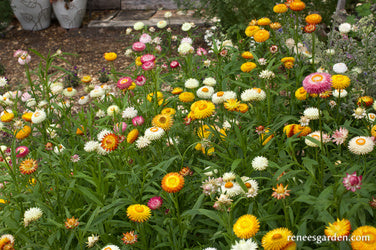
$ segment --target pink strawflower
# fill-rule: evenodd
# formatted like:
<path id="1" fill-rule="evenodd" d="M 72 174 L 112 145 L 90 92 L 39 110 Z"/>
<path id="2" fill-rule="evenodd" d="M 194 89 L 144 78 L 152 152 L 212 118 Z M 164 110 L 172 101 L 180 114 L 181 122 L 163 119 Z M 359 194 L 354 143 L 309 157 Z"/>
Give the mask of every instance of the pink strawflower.
<path id="1" fill-rule="evenodd" d="M 153 70 L 151 69 L 155 68 L 155 63 L 153 61 L 149 61 L 142 64 L 142 69 L 146 71 Z"/>
<path id="2" fill-rule="evenodd" d="M 31 60 L 31 56 L 29 55 L 27 51 L 22 50 L 18 50 L 14 53 L 14 57 L 18 57 L 18 60 L 19 64 L 24 65 L 24 64 L 28 64 Z"/>
<path id="3" fill-rule="evenodd" d="M 196 55 L 202 56 L 203 55 L 207 55 L 208 52 L 203 48 L 200 47 L 198 48 L 196 53 L 198 54 Z"/>
<path id="4" fill-rule="evenodd" d="M 132 49 L 137 52 L 141 52 L 141 51 L 145 50 L 146 46 L 144 43 L 140 42 L 136 42 L 132 45 Z"/>
<path id="5" fill-rule="evenodd" d="M 161 53 L 162 49 L 163 48 L 159 45 L 156 45 L 158 46 L 154 46 L 156 47 L 154 48 L 157 53 Z"/>
<path id="6" fill-rule="evenodd" d="M 144 118 L 141 116 L 137 116 L 132 119 L 132 124 L 135 126 L 141 126 L 144 122 Z"/>
<path id="7" fill-rule="evenodd" d="M 18 158 L 22 158 L 26 156 L 30 151 L 29 151 L 28 147 L 24 146 L 20 146 L 16 148 L 16 157 Z"/>
<path id="8" fill-rule="evenodd" d="M 138 75 L 135 81 L 136 85 L 141 86 L 143 86 L 146 82 L 146 77 L 143 75 L 139 76 Z"/>
<path id="9" fill-rule="evenodd" d="M 141 57 L 140 59 L 143 64 L 147 62 L 153 62 L 157 59 L 156 58 L 154 55 L 150 54 L 146 54 L 142 56 Z"/>
<path id="10" fill-rule="evenodd" d="M 340 127 L 338 130 L 334 131 L 333 135 L 332 136 L 332 141 L 338 145 L 343 144 L 347 138 L 348 136 L 349 131 L 345 128 Z"/>
<path id="11" fill-rule="evenodd" d="M 173 68 L 179 67 L 180 65 L 178 61 L 173 61 L 170 63 L 170 67 Z"/>
<path id="12" fill-rule="evenodd" d="M 80 160 L 80 156 L 78 154 L 74 154 L 76 155 L 71 156 L 71 161 L 74 162 L 78 162 Z M 73 172 L 70 173 L 73 175 Z"/>
<path id="13" fill-rule="evenodd" d="M 130 77 L 123 77 L 119 79 L 117 83 L 117 87 L 120 89 L 125 89 L 129 88 L 132 84 L 133 81 L 132 80 Z"/>
<path id="14" fill-rule="evenodd" d="M 355 171 L 354 173 L 350 175 L 347 173 L 346 172 L 346 177 L 343 178 L 343 182 L 344 186 L 347 190 L 352 190 L 350 191 L 355 192 L 356 190 L 362 188 L 360 187 L 362 183 L 361 180 L 362 180 L 362 176 L 357 176 Z"/>
<path id="15" fill-rule="evenodd" d="M 148 34 L 145 33 L 141 35 L 139 41 L 145 44 L 150 43 L 152 40 L 151 36 Z"/>
<path id="16" fill-rule="evenodd" d="M 307 93 L 312 94 L 318 94 L 322 93 L 331 89 L 331 75 L 327 73 L 320 73 L 316 72 L 309 75 L 304 78 L 303 82 L 303 86 Z"/>
<path id="17" fill-rule="evenodd" d="M 113 129 L 115 133 L 121 132 L 124 133 L 127 127 L 127 124 L 124 122 L 120 122 L 122 123 L 117 123 L 115 124 Z"/>
<path id="18" fill-rule="evenodd" d="M 26 92 L 22 94 L 21 99 L 24 103 L 25 102 L 31 98 L 31 95 L 27 92 Z"/>
<path id="19" fill-rule="evenodd" d="M 163 204 L 163 200 L 160 196 L 156 196 L 151 198 L 150 199 L 147 204 L 147 205 L 151 210 L 155 210 L 159 209 L 162 205 Z"/>

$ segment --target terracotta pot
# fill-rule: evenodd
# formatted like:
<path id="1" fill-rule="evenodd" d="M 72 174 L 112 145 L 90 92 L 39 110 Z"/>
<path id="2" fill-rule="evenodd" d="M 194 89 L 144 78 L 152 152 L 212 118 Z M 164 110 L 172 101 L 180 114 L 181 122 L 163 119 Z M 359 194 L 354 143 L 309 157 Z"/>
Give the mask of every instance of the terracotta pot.
<path id="1" fill-rule="evenodd" d="M 21 25 L 24 30 L 34 30 L 32 31 L 41 30 L 50 27 L 51 17 L 51 5 L 49 0 L 11 0 L 11 6 L 14 13 Z"/>
<path id="2" fill-rule="evenodd" d="M 86 11 L 87 0 L 75 0 L 66 2 L 62 0 L 58 0 L 54 2 L 53 2 L 52 6 L 56 17 L 58 20 L 60 24 L 60 26 L 66 29 L 78 28 L 81 26 L 83 18 L 84 18 Z"/>

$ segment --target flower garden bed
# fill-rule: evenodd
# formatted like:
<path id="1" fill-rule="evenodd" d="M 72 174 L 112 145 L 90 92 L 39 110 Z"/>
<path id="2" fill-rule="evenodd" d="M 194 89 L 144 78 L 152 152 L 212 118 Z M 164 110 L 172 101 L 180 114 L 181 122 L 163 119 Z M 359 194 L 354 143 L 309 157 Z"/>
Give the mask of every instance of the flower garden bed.
<path id="1" fill-rule="evenodd" d="M 245 32 L 246 38 L 231 42 L 214 26 L 203 33 L 207 45 L 198 47 L 194 24 L 184 23 L 176 36 L 168 27 L 168 16 L 154 27 L 146 27 L 140 22 L 126 31 L 125 36 L 129 42 L 123 53 L 130 63 L 123 66 L 117 53 L 109 51 L 99 58 L 108 68 L 98 77 L 73 71 L 62 63 L 71 60 L 71 54 L 60 51 L 42 55 L 36 50 L 14 52 L 14 66 L 25 70 L 24 85 L 8 91 L 8 79 L 1 77 L 1 128 L 6 136 L 1 149 L 1 228 L 0 249 L 82 249 L 86 247 L 97 249 L 311 249 L 375 249 L 376 230 L 374 220 L 375 196 L 375 108 L 372 70 L 375 66 L 371 46 L 374 38 L 373 18 L 366 17 L 351 24 L 335 22 L 326 39 L 319 39 L 316 30 L 320 28 L 321 16 L 306 8 L 302 1 L 289 1 L 288 5 L 280 3 L 274 7 L 275 17 L 251 20 Z M 30 64 L 37 57 L 39 64 Z"/>

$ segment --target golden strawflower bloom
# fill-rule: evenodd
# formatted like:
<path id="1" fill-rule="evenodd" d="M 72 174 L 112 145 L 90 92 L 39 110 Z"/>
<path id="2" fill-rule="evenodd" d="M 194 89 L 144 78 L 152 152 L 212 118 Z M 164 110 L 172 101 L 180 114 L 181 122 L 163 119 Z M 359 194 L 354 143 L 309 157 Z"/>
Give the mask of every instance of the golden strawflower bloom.
<path id="1" fill-rule="evenodd" d="M 8 111 L 4 110 L 3 114 L 0 118 L 1 121 L 4 122 L 9 122 L 13 120 L 14 116 L 15 115 L 11 112 L 6 112 Z"/>
<path id="2" fill-rule="evenodd" d="M 28 122 L 31 122 L 31 118 L 33 114 L 32 112 L 27 112 L 22 115 L 22 119 Z"/>
<path id="3" fill-rule="evenodd" d="M 245 103 L 240 103 L 238 107 L 238 111 L 242 113 L 246 113 L 249 109 L 249 106 Z"/>
<path id="4" fill-rule="evenodd" d="M 260 228 L 259 222 L 256 216 L 249 214 L 247 214 L 242 216 L 234 223 L 233 230 L 236 236 L 242 239 L 248 239 L 254 236 L 259 230 L 259 226 Z"/>
<path id="5" fill-rule="evenodd" d="M 351 233 L 351 238 L 354 239 L 351 243 L 352 249 L 355 250 L 359 250 L 376 249 L 376 228 L 372 226 L 369 226 L 365 225 L 367 226 L 362 226 L 353 231 L 352 235 Z"/>
<path id="6" fill-rule="evenodd" d="M 26 138 L 30 135 L 31 131 L 31 127 L 30 127 L 26 125 L 22 128 L 23 129 L 16 131 L 18 130 L 14 131 L 16 139 L 20 139 L 21 140 Z"/>
<path id="7" fill-rule="evenodd" d="M 301 87 L 295 91 L 295 97 L 299 100 L 306 100 L 307 98 L 307 93 L 305 89 L 303 88 L 305 87 Z"/>
<path id="8" fill-rule="evenodd" d="M 276 13 L 284 13 L 288 11 L 288 7 L 284 4 L 278 4 L 273 7 L 273 11 Z"/>
<path id="9" fill-rule="evenodd" d="M 179 94 L 183 92 L 183 89 L 179 87 L 176 87 L 170 92 L 175 95 Z"/>
<path id="10" fill-rule="evenodd" d="M 269 25 L 271 29 L 276 30 L 281 28 L 283 26 L 278 22 L 274 22 Z"/>
<path id="11" fill-rule="evenodd" d="M 262 29 L 258 30 L 253 36 L 254 40 L 259 43 L 264 42 L 270 38 L 270 34 L 269 31 Z"/>
<path id="12" fill-rule="evenodd" d="M 371 130 L 371 135 L 375 137 L 376 137 L 376 125 L 374 125 Z"/>
<path id="13" fill-rule="evenodd" d="M 142 66 L 141 57 L 140 56 L 135 59 L 135 64 L 138 66 Z"/>
<path id="14" fill-rule="evenodd" d="M 270 231 L 263 236 L 262 241 L 262 247 L 266 250 L 273 250 L 292 249 L 296 249 L 296 244 L 290 239 L 293 235 L 291 231 L 289 229 L 285 228 L 277 228 L 271 231 Z"/>
<path id="15" fill-rule="evenodd" d="M 337 217 L 337 221 L 333 222 L 334 223 L 329 223 L 329 226 L 326 227 L 325 231 L 324 231 L 326 236 L 334 236 L 336 237 L 332 239 L 335 240 L 340 236 L 348 236 L 350 233 L 351 229 L 351 225 L 349 220 L 345 219 L 339 220 Z"/>
<path id="16" fill-rule="evenodd" d="M 82 82 L 85 83 L 90 83 L 92 79 L 90 75 L 85 75 L 87 76 L 83 76 L 81 79 Z"/>
<path id="17" fill-rule="evenodd" d="M 215 110 L 215 105 L 210 101 L 204 100 L 201 100 L 197 101 L 191 105 L 191 110 L 194 114 L 194 118 L 197 119 L 203 119 L 209 117 L 213 114 Z"/>
<path id="18" fill-rule="evenodd" d="M 240 104 L 240 103 L 241 102 L 236 99 L 229 99 L 225 101 L 224 104 L 225 109 L 227 109 L 229 111 L 237 111 Z"/>
<path id="19" fill-rule="evenodd" d="M 109 61 L 113 61 L 117 58 L 117 54 L 113 52 L 107 52 L 109 53 L 105 53 L 104 56 L 105 60 Z"/>
<path id="20" fill-rule="evenodd" d="M 242 58 L 247 59 L 253 59 L 254 58 L 253 54 L 249 51 L 246 51 L 241 54 Z"/>
<path id="21" fill-rule="evenodd" d="M 135 222 L 144 222 L 148 220 L 151 216 L 151 211 L 149 207 L 141 204 L 133 204 L 135 205 L 130 205 L 127 209 L 127 215 L 129 219 Z"/>
<path id="22" fill-rule="evenodd" d="M 172 127 L 174 120 L 172 116 L 168 114 L 158 114 L 160 115 L 156 115 L 152 120 L 152 125 L 156 127 L 162 128 L 163 130 L 167 131 Z"/>
<path id="23" fill-rule="evenodd" d="M 344 75 L 333 75 L 331 76 L 332 84 L 332 88 L 337 89 L 343 89 L 347 88 L 350 84 L 350 78 L 348 76 Z"/>
<path id="24" fill-rule="evenodd" d="M 277 183 L 277 188 L 271 188 L 276 192 L 273 192 L 272 196 L 275 198 L 279 199 L 283 199 L 290 195 L 289 192 L 292 190 L 287 190 L 288 185 L 287 184 L 285 188 L 281 182 L 279 185 Z"/>
<path id="25" fill-rule="evenodd" d="M 79 135 L 83 135 L 84 133 L 84 128 L 82 125 L 80 128 L 79 126 L 76 130 L 76 134 Z"/>
<path id="26" fill-rule="evenodd" d="M 161 114 L 166 115 L 174 115 L 176 114 L 176 110 L 173 108 L 168 107 L 164 108 L 161 112 Z"/>
<path id="27" fill-rule="evenodd" d="M 304 10 L 306 6 L 304 2 L 300 1 L 293 1 L 295 2 L 291 2 L 289 8 L 294 11 L 300 11 Z"/>
<path id="28" fill-rule="evenodd" d="M 271 24 L 271 20 L 269 18 L 265 17 L 263 18 L 262 18 L 257 21 L 257 25 L 262 26 L 266 26 L 270 24 Z"/>
<path id="29" fill-rule="evenodd" d="M 243 63 L 241 66 L 241 71 L 247 73 L 254 69 L 254 67 L 255 69 L 257 65 L 255 63 L 251 62 L 245 62 L 247 63 Z"/>
<path id="30" fill-rule="evenodd" d="M 299 124 L 295 124 L 295 126 L 293 126 L 293 134 L 296 135 L 294 134 L 299 134 L 298 137 L 306 136 L 307 135 L 311 133 L 312 131 L 310 127 L 306 126 L 302 126 Z"/>
<path id="31" fill-rule="evenodd" d="M 184 92 L 179 95 L 179 100 L 182 102 L 191 102 L 195 99 L 195 95 L 193 93 L 189 92 Z"/>
<path id="32" fill-rule="evenodd" d="M 180 191 L 183 187 L 185 182 L 183 176 L 176 172 L 172 172 L 165 175 L 162 180 L 162 185 L 161 185 L 163 190 L 169 193 L 174 193 Z"/>
<path id="33" fill-rule="evenodd" d="M 312 14 L 308 15 L 305 19 L 308 24 L 317 24 L 321 22 L 322 20 L 322 19 L 321 15 L 317 14 Z"/>
<path id="34" fill-rule="evenodd" d="M 260 30 L 260 27 L 253 25 L 249 26 L 248 26 L 245 31 L 246 36 L 251 37 L 259 30 Z"/>
<path id="35" fill-rule="evenodd" d="M 20 172 L 23 174 L 31 174 L 37 170 L 38 166 L 38 164 L 36 160 L 31 159 L 27 159 L 23 161 L 22 161 L 19 167 Z"/>
<path id="36" fill-rule="evenodd" d="M 132 143 L 138 138 L 139 132 L 137 129 L 134 129 L 130 131 L 127 136 L 127 142 L 131 144 Z"/>

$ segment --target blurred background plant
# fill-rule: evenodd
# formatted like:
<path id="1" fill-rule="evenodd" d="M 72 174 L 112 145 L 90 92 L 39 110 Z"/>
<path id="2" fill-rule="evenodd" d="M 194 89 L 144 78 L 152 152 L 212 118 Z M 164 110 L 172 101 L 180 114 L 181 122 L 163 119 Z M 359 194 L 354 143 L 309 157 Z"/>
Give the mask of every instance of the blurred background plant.
<path id="1" fill-rule="evenodd" d="M 11 21 L 13 17 L 13 12 L 10 6 L 10 2 L 7 0 L 3 0 L 1 1 L 0 2 L 0 37 L 3 37 L 6 29 Z"/>

